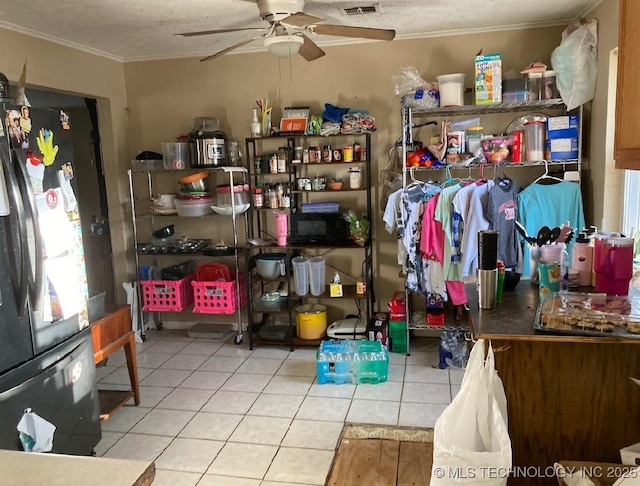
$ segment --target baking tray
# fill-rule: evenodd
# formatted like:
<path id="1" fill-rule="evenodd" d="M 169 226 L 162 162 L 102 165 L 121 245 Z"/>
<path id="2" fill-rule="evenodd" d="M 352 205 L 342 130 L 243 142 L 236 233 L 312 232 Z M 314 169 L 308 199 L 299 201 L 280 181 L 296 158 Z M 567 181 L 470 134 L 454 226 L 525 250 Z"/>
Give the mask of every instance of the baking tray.
<path id="1" fill-rule="evenodd" d="M 141 253 L 152 254 L 191 254 L 200 251 L 202 248 L 211 243 L 211 239 L 191 239 L 184 242 L 180 241 L 164 245 L 154 245 L 150 243 L 146 243 L 138 245 L 138 249 Z"/>
<path id="2" fill-rule="evenodd" d="M 533 328 L 538 331 L 559 335 L 599 337 L 612 337 L 640 339 L 640 296 L 609 296 L 605 294 L 568 292 L 558 292 L 546 301 L 539 304 L 534 321 Z M 543 314 L 547 319 L 555 318 L 558 322 L 569 327 L 567 328 L 549 327 L 544 321 Z M 604 330 L 584 326 L 603 325 L 608 329 Z M 632 328 L 635 332 L 628 330 Z"/>

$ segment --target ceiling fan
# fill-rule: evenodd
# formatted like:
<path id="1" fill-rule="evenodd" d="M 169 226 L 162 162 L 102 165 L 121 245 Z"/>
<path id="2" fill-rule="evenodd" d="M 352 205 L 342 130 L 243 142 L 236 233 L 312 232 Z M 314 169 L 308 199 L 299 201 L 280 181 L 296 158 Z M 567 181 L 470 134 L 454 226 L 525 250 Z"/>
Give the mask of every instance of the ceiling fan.
<path id="1" fill-rule="evenodd" d="M 314 34 L 390 41 L 395 38 L 395 30 L 351 26 L 320 24 L 324 19 L 304 13 L 305 0 L 257 0 L 260 17 L 269 23 L 268 27 L 252 27 L 212 30 L 174 34 L 179 36 L 188 37 L 252 30 L 259 30 L 265 33 L 245 40 L 204 58 L 200 60 L 205 61 L 216 58 L 256 40 L 264 37 L 264 46 L 275 55 L 281 57 L 288 57 L 297 52 L 308 61 L 313 61 L 326 54 L 307 34 Z"/>

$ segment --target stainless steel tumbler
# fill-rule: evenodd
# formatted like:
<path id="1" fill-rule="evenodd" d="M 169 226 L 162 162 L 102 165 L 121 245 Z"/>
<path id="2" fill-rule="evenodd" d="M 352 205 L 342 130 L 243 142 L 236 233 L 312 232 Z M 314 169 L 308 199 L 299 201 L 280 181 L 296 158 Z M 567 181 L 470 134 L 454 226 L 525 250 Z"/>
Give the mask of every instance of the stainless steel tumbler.
<path id="1" fill-rule="evenodd" d="M 478 269 L 478 283 L 479 309 L 495 309 L 498 278 L 498 269 L 486 270 Z"/>

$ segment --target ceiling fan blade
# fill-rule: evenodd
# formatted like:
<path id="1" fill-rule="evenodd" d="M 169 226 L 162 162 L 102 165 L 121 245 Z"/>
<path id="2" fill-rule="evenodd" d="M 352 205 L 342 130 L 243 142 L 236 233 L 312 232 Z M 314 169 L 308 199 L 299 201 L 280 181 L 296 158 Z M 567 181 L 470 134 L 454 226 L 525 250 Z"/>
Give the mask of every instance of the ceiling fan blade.
<path id="1" fill-rule="evenodd" d="M 249 27 L 245 28 L 223 29 L 203 31 L 194 32 L 180 33 L 174 34 L 175 36 L 190 37 L 206 35 L 224 33 L 243 31 L 252 30 L 266 30 L 261 27 Z"/>
<path id="2" fill-rule="evenodd" d="M 210 60 L 221 56 L 233 50 L 243 46 L 249 43 L 262 37 L 263 36 L 258 36 L 260 37 L 255 37 L 248 39 L 236 44 L 216 53 L 206 57 L 199 61 L 202 62 Z"/>
<path id="3" fill-rule="evenodd" d="M 348 26 L 334 25 L 319 24 L 310 27 L 311 31 L 317 34 L 357 38 L 373 39 L 390 41 L 394 39 L 396 34 L 395 30 Z"/>
<path id="4" fill-rule="evenodd" d="M 305 35 L 303 35 L 304 41 L 303 45 L 299 48 L 299 53 L 304 59 L 308 61 L 312 61 L 317 59 L 325 55 L 325 52 L 321 48 Z"/>
<path id="5" fill-rule="evenodd" d="M 298 12 L 287 17 L 281 20 L 280 22 L 289 26 L 296 27 L 298 28 L 316 24 L 323 21 L 324 19 L 307 14 L 303 12 Z"/>

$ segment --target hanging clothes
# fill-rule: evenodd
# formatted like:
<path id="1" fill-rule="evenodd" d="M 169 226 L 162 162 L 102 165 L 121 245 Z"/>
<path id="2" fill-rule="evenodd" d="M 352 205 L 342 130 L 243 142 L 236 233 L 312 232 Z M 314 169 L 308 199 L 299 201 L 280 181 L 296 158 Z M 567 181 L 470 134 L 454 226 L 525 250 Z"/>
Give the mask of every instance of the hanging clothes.
<path id="1" fill-rule="evenodd" d="M 385 224 L 385 230 L 391 234 L 395 229 L 397 236 L 397 243 L 398 247 L 397 256 L 397 263 L 403 267 L 403 272 L 406 272 L 405 266 L 406 262 L 406 254 L 402 238 L 404 234 L 404 223 L 402 218 L 401 199 L 403 189 L 399 189 L 388 196 L 387 204 L 384 211 L 383 220 Z"/>
<path id="2" fill-rule="evenodd" d="M 495 186 L 489 191 L 485 216 L 490 224 L 489 229 L 498 231 L 498 259 L 503 261 L 506 268 L 517 267 L 521 253 L 520 245 L 516 229 L 515 222 L 518 218 L 517 196 L 520 191 L 520 187 L 516 182 L 509 178 L 495 179 Z"/>
<path id="3" fill-rule="evenodd" d="M 445 235 L 440 222 L 436 221 L 435 216 L 436 206 L 441 193 L 436 194 L 426 203 L 424 211 L 420 241 L 420 248 L 423 259 L 428 261 L 423 263 L 423 268 L 426 267 L 427 271 L 426 279 L 424 285 L 428 292 L 438 294 L 443 302 L 448 300 L 443 272 L 444 245 Z"/>
<path id="4" fill-rule="evenodd" d="M 445 234 L 445 240 L 443 264 L 443 273 L 445 280 L 462 280 L 461 266 L 456 255 L 460 247 L 459 233 L 456 225 L 460 222 L 455 220 L 456 228 L 454 228 L 454 214 L 452 202 L 454 197 L 461 188 L 459 184 L 443 188 L 435 209 L 435 219 L 441 223 Z M 457 250 L 453 250 L 454 244 Z"/>
<path id="5" fill-rule="evenodd" d="M 471 185 L 476 187 L 470 193 L 469 205 L 465 220 L 465 229 L 461 246 L 462 252 L 462 275 L 465 277 L 470 275 L 475 276 L 478 265 L 478 231 L 489 229 L 489 222 L 485 216 L 485 210 L 489 191 L 495 186 L 494 180 L 490 180 L 485 183 L 476 183 Z"/>
<path id="6" fill-rule="evenodd" d="M 543 226 L 553 227 L 562 225 L 567 220 L 573 228 L 581 228 L 585 227 L 582 197 L 579 185 L 573 182 L 563 181 L 554 184 L 546 185 L 533 183 L 520 192 L 518 196 L 518 215 L 528 235 L 536 235 L 539 229 Z M 530 275 L 529 247 L 525 244 L 523 259 L 523 274 Z M 569 261 L 571 261 L 571 250 L 573 242 L 568 245 Z"/>

